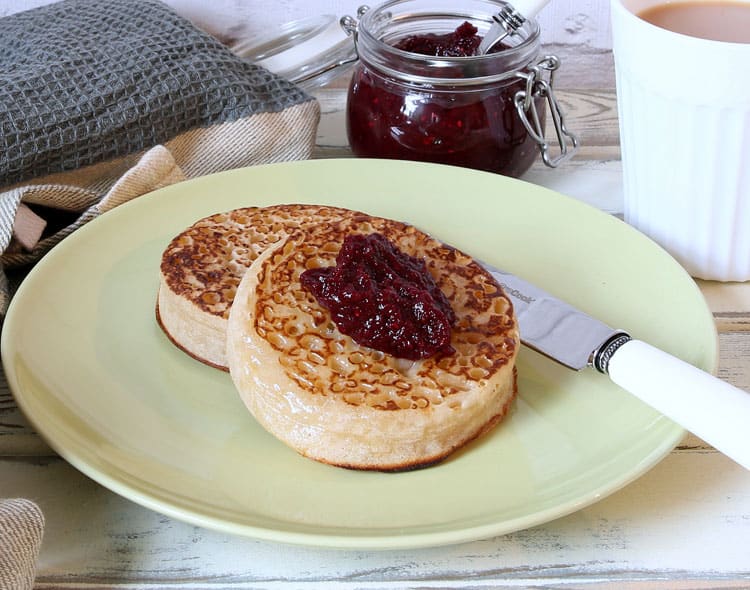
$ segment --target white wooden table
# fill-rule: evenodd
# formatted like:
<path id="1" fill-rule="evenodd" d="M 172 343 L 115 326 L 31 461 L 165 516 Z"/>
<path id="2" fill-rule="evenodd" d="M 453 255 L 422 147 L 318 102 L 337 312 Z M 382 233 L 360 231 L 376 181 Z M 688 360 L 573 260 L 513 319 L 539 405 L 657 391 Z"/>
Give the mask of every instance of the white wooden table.
<path id="1" fill-rule="evenodd" d="M 468 544 L 420 550 L 378 552 L 329 550 L 290 546 L 230 536 L 178 522 L 123 499 L 85 477 L 52 452 L 30 428 L 3 382 L 0 386 L 0 497 L 27 497 L 38 501 L 46 516 L 45 538 L 38 564 L 38 588 L 184 588 L 209 590 L 251 588 L 561 588 L 688 589 L 750 588 L 750 474 L 693 436 L 688 436 L 668 457 L 639 479 L 613 495 L 571 515 L 531 529 Z M 576 158 L 557 171 L 536 166 L 524 177 L 616 214 L 621 208 L 621 185 L 617 125 L 614 90 L 558 92 L 574 130 L 580 134 L 583 146 Z M 701 284 L 719 328 L 721 350 L 720 377 L 750 390 L 750 284 Z M 344 131 L 342 90 L 328 89 L 317 93 L 323 110 L 316 157 L 349 156 Z"/>

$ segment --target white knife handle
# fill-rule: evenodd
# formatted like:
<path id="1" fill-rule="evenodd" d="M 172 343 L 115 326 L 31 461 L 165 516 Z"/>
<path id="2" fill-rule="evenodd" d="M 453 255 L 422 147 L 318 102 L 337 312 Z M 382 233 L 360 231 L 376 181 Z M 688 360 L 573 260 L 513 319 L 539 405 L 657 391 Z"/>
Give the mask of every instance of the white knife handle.
<path id="1" fill-rule="evenodd" d="M 723 381 L 642 341 L 630 340 L 616 350 L 609 361 L 607 370 L 612 381 L 705 441 L 744 467 L 750 470 L 750 394 Z"/>
<path id="2" fill-rule="evenodd" d="M 514 9 L 524 17 L 528 19 L 533 18 L 548 4 L 550 0 L 512 0 L 510 2 Z"/>

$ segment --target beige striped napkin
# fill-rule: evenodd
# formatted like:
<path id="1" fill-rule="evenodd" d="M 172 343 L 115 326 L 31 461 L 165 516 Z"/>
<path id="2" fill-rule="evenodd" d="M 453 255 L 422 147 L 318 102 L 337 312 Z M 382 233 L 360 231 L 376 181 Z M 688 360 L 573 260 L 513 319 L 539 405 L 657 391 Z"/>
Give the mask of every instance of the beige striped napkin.
<path id="1" fill-rule="evenodd" d="M 251 125 L 241 121 L 193 131 L 143 152 L 97 164 L 69 172 L 48 175 L 23 184 L 0 189 L 0 317 L 4 316 L 12 293 L 4 270 L 26 267 L 40 259 L 49 249 L 87 222 L 122 203 L 167 185 L 190 178 L 225 170 L 272 161 L 281 161 L 308 158 L 312 150 L 319 114 L 317 102 L 309 102 L 283 116 L 275 114 L 260 122 L 256 118 Z M 43 214 L 37 214 L 34 210 L 68 212 L 75 220 L 46 235 L 42 234 L 47 222 Z M 283 131 L 291 124 L 301 131 L 305 141 L 288 142 Z"/>
<path id="2" fill-rule="evenodd" d="M 113 162 L 87 168 L 68 175 L 67 179 L 55 178 L 44 178 L 33 184 L 16 187 L 0 193 L 0 245 L 2 270 L 26 266 L 36 261 L 55 245 L 84 224 L 111 209 L 138 196 L 185 179 L 185 175 L 166 146 L 155 146 L 143 155 L 119 177 L 108 176 L 127 163 Z M 75 217 L 74 221 L 40 240 L 47 221 L 31 209 L 29 205 L 43 207 L 45 211 L 63 211 L 71 213 Z M 12 293 L 4 273 L 0 270 L 0 314 L 5 314 Z"/>
<path id="3" fill-rule="evenodd" d="M 25 499 L 6 499 L 0 501 L 0 590 L 29 590 L 33 588 L 36 563 L 39 553 L 43 535 L 44 519 L 42 512 L 35 503 Z"/>

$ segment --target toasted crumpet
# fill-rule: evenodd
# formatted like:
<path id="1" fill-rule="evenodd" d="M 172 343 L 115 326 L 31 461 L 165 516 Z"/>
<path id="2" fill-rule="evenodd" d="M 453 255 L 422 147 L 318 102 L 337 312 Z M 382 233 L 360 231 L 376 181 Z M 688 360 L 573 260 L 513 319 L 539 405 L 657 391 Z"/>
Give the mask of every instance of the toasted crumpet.
<path id="1" fill-rule="evenodd" d="M 445 245 L 407 224 L 352 212 L 347 219 L 296 232 L 257 257 L 240 284 L 229 317 L 227 352 L 230 374 L 247 408 L 264 428 L 304 456 L 333 465 L 355 469 L 393 471 L 423 467 L 439 461 L 495 425 L 506 414 L 515 395 L 515 360 L 520 345 L 517 323 L 511 303 L 493 277 L 469 256 Z M 422 259 L 456 314 L 450 342 L 456 353 L 408 361 L 358 344 L 335 327 L 327 310 L 301 285 L 299 275 L 306 269 L 332 265 L 347 233 L 381 233 L 405 253 Z"/>
<path id="2" fill-rule="evenodd" d="M 241 208 L 203 218 L 173 238 L 163 253 L 160 268 L 160 280 L 156 313 L 159 324 L 174 344 L 196 359 L 214 367 L 227 370 L 226 355 L 226 334 L 229 312 L 237 287 L 249 266 L 265 249 L 297 229 L 316 224 L 334 222 L 349 214 L 347 210 L 329 206 L 295 204 L 284 204 L 264 207 Z"/>

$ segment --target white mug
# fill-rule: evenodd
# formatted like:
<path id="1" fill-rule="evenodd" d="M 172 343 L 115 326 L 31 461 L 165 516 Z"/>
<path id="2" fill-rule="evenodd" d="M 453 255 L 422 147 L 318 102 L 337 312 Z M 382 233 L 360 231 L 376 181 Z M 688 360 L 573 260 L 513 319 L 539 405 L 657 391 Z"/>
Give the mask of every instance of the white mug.
<path id="1" fill-rule="evenodd" d="M 643 21 L 637 14 L 666 0 L 611 0 L 611 12 L 624 184 L 624 219 L 664 247 L 696 278 L 724 281 L 750 281 L 750 43 L 733 43 L 708 40 L 672 32 Z"/>

